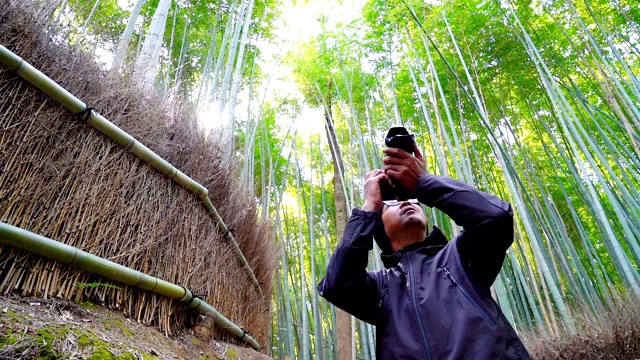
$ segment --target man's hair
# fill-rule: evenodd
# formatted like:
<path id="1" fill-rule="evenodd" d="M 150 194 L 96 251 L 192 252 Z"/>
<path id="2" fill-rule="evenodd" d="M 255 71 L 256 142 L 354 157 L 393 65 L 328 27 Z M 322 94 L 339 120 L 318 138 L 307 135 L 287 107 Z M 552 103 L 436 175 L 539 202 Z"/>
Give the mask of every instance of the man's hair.
<path id="1" fill-rule="evenodd" d="M 383 254 L 392 254 L 393 252 L 391 245 L 391 242 L 385 231 L 384 224 L 382 220 L 381 214 L 380 212 L 378 219 L 375 226 L 374 235 L 374 239 L 382 251 Z"/>

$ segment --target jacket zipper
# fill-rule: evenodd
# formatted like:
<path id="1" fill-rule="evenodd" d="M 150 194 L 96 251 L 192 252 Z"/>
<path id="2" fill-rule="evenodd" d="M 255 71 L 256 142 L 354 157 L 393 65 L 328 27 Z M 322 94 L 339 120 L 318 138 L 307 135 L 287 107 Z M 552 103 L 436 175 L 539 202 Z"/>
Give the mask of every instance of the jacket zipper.
<path id="1" fill-rule="evenodd" d="M 495 326 L 495 322 L 478 303 L 474 301 L 474 300 L 467 292 L 464 288 L 453 276 L 446 266 L 442 268 L 444 273 L 459 290 L 468 301 L 477 308 L 485 319 L 493 326 Z"/>
<path id="2" fill-rule="evenodd" d="M 411 254 L 407 254 L 408 256 L 408 264 L 410 281 L 411 293 L 411 300 L 413 307 L 422 342 L 426 357 L 426 359 L 431 359 L 428 341 L 426 335 L 426 331 L 425 331 L 421 313 L 417 304 L 416 286 L 413 268 L 412 265 L 412 259 Z"/>

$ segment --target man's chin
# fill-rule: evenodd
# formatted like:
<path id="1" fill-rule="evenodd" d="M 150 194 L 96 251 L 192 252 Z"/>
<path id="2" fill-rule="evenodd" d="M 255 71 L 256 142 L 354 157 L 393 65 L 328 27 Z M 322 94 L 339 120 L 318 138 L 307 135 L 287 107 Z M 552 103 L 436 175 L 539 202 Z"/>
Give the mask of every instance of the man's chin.
<path id="1" fill-rule="evenodd" d="M 417 214 L 413 214 L 410 216 L 406 217 L 404 223 L 408 226 L 420 226 L 426 229 L 427 225 L 425 220 Z"/>

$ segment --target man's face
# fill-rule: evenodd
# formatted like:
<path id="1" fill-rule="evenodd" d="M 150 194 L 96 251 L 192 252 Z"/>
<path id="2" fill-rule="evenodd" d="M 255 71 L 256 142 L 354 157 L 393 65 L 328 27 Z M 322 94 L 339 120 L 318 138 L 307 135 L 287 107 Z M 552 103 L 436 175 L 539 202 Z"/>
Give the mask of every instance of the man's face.
<path id="1" fill-rule="evenodd" d="M 426 220 L 426 216 L 423 210 L 418 203 L 413 203 L 410 201 L 403 201 L 398 205 L 392 206 L 384 205 L 382 212 L 382 219 L 387 236 L 391 239 L 393 239 L 394 235 L 407 230 L 412 227 L 421 228 L 426 233 L 426 229 L 427 225 Z"/>

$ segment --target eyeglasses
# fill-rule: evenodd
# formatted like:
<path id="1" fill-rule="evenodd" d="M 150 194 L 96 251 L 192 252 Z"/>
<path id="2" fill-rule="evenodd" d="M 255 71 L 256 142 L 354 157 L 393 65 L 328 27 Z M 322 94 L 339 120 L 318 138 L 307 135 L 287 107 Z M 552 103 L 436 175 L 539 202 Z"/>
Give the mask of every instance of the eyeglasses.
<path id="1" fill-rule="evenodd" d="M 408 202 L 412 204 L 419 204 L 419 201 L 416 199 L 398 200 L 395 199 L 391 200 L 384 200 L 382 201 L 384 205 L 391 206 L 397 206 L 401 204 L 401 203 Z"/>

